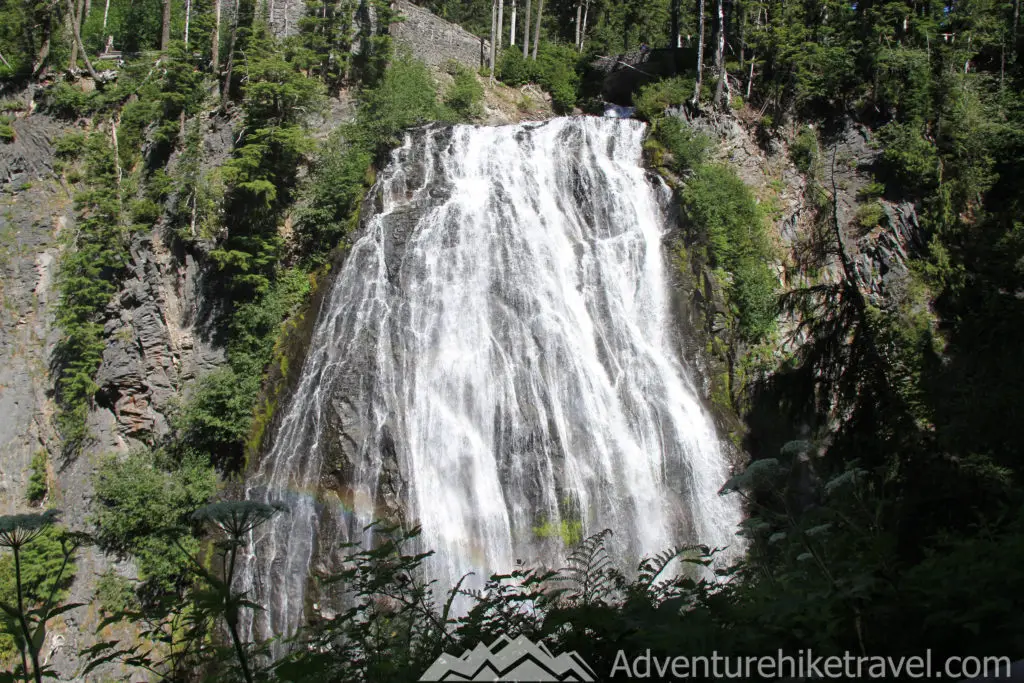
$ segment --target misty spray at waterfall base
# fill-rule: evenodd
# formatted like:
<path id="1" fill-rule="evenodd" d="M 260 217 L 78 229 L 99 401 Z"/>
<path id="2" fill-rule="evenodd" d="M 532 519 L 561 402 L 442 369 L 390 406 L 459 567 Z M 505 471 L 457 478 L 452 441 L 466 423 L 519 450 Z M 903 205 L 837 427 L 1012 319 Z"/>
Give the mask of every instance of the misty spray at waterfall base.
<path id="1" fill-rule="evenodd" d="M 265 607 L 247 627 L 249 638 L 291 634 L 304 622 L 311 573 L 335 571 L 343 542 L 364 540 L 363 527 L 381 516 L 421 525 L 428 577 L 444 592 L 471 570 L 480 584 L 491 572 L 512 570 L 518 561 L 560 567 L 567 553 L 559 529 L 577 527 L 584 536 L 609 527 L 611 554 L 629 568 L 642 556 L 685 541 L 733 548 L 740 511 L 734 501 L 717 495 L 728 470 L 715 430 L 681 361 L 678 324 L 672 319 L 663 238 L 666 230 L 665 191 L 641 166 L 642 122 L 582 117 L 515 126 L 430 128 L 410 132 L 371 193 L 373 204 L 321 309 L 298 385 L 280 416 L 270 446 L 247 481 L 248 499 L 283 502 L 290 508 L 253 534 L 242 579 L 251 599 Z"/>

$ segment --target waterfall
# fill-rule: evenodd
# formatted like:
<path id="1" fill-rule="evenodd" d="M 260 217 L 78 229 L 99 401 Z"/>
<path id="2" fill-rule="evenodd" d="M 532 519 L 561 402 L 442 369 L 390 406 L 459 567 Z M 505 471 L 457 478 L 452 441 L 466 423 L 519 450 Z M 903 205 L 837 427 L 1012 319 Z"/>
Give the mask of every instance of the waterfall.
<path id="1" fill-rule="evenodd" d="M 645 125 L 637 121 L 581 117 L 510 126 L 429 128 L 410 132 L 373 189 L 374 203 L 320 311 L 302 374 L 274 434 L 272 445 L 246 483 L 248 499 L 284 502 L 290 510 L 255 532 L 243 570 L 243 584 L 266 609 L 247 625 L 249 637 L 292 633 L 303 622 L 310 572 L 331 571 L 340 542 L 364 540 L 362 527 L 383 514 L 422 525 L 422 546 L 435 552 L 425 570 L 445 590 L 470 570 L 480 577 L 514 568 L 517 560 L 559 566 L 565 555 L 564 536 L 613 529 L 612 554 L 633 567 L 639 557 L 684 541 L 735 547 L 740 511 L 732 501 L 716 495 L 728 472 L 716 433 L 681 360 L 663 246 L 666 191 L 640 164 Z"/>

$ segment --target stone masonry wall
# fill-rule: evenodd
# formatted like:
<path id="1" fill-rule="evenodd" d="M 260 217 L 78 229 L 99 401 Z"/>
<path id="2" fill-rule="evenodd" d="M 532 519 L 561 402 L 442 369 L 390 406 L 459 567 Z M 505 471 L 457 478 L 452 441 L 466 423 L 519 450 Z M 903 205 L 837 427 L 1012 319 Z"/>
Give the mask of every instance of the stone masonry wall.
<path id="1" fill-rule="evenodd" d="M 408 47 L 415 56 L 433 67 L 441 67 L 449 60 L 454 60 L 474 70 L 478 69 L 486 64 L 490 49 L 489 42 L 437 16 L 425 9 L 405 0 L 397 0 L 393 5 L 405 19 L 392 25 L 389 31 L 397 44 Z"/>

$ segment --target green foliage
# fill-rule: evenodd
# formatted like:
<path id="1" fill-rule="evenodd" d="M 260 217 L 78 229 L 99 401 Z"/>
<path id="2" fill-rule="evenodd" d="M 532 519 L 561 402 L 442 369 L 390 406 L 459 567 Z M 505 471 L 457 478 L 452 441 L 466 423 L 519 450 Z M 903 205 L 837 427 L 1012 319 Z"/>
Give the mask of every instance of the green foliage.
<path id="1" fill-rule="evenodd" d="M 564 113 L 571 112 L 577 102 L 580 77 L 576 67 L 580 57 L 571 46 L 558 43 L 542 43 L 536 63 L 537 73 L 537 81 L 552 95 L 552 101 L 556 111 Z"/>
<path id="2" fill-rule="evenodd" d="M 299 22 L 302 51 L 294 60 L 304 69 L 316 74 L 328 90 L 333 90 L 341 86 L 347 74 L 351 59 L 352 39 L 354 14 L 356 7 L 354 2 L 349 1 L 337 3 L 320 0 L 307 0 L 307 13 Z"/>
<path id="3" fill-rule="evenodd" d="M 737 312 L 741 334 L 751 340 L 760 339 L 774 327 L 777 280 L 770 267 L 773 250 L 767 236 L 765 221 L 749 189 L 731 168 L 716 164 L 705 164 L 698 168 L 683 190 L 682 203 L 688 219 L 699 233 L 701 241 L 707 243 L 712 267 L 725 269 L 732 277 L 726 289 Z"/>
<path id="4" fill-rule="evenodd" d="M 582 524 L 579 520 L 562 519 L 557 522 L 549 520 L 542 521 L 539 525 L 533 528 L 533 532 L 537 537 L 542 539 L 553 538 L 558 538 L 565 546 L 569 547 L 577 545 L 582 539 L 582 533 L 583 529 Z"/>
<path id="5" fill-rule="evenodd" d="M 106 572 L 100 576 L 96 583 L 95 597 L 101 609 L 108 613 L 114 613 L 125 612 L 131 609 L 139 607 L 135 587 L 131 581 L 112 572 Z"/>
<path id="6" fill-rule="evenodd" d="M 581 81 L 578 69 L 580 57 L 569 44 L 543 42 L 539 48 L 537 61 L 522 57 L 521 50 L 511 47 L 503 51 L 497 63 L 496 76 L 503 82 L 511 86 L 518 86 L 530 82 L 536 82 L 551 94 L 556 111 L 564 113 L 571 111 L 576 105 Z"/>
<path id="7" fill-rule="evenodd" d="M 0 546 L 13 551 L 0 557 L 0 660 L 10 660 L 16 652 L 26 652 L 31 655 L 33 673 L 38 681 L 45 672 L 38 658 L 46 635 L 46 625 L 50 618 L 66 609 L 61 605 L 75 576 L 74 556 L 76 544 L 66 536 L 66 532 L 52 523 L 54 511 L 39 515 L 26 515 L 0 518 Z M 29 672 L 23 669 L 23 674 L 27 679 Z"/>
<path id="8" fill-rule="evenodd" d="M 356 124 L 346 131 L 346 138 L 349 143 L 371 150 L 377 159 L 385 152 L 401 143 L 399 134 L 406 128 L 438 119 L 438 108 L 436 84 L 425 64 L 415 59 L 407 51 L 396 55 L 378 84 L 361 92 Z"/>
<path id="9" fill-rule="evenodd" d="M 878 132 L 879 145 L 882 151 L 883 171 L 889 182 L 895 183 L 897 187 L 910 189 L 914 192 L 927 192 L 933 189 L 937 183 L 938 157 L 934 146 L 922 136 L 920 123 L 903 124 L 894 122 L 887 125 Z"/>
<path id="10" fill-rule="evenodd" d="M 26 494 L 27 500 L 31 503 L 39 503 L 44 499 L 48 491 L 47 453 L 44 449 L 40 449 L 35 453 L 30 464 L 31 472 L 29 478 Z"/>
<path id="11" fill-rule="evenodd" d="M 703 162 L 713 145 L 712 141 L 704 134 L 695 130 L 676 117 L 663 117 L 656 120 L 652 125 L 651 137 L 671 156 L 667 164 L 678 175 L 698 168 Z"/>
<path id="12" fill-rule="evenodd" d="M 343 129 L 333 133 L 322 147 L 313 164 L 310 181 L 303 190 L 303 199 L 296 213 L 296 229 L 301 240 L 304 253 L 325 254 L 340 244 L 342 237 L 354 229 L 361 201 L 373 179 L 372 168 L 374 153 L 367 145 L 361 143 L 362 135 L 353 135 L 351 142 L 347 137 L 347 131 Z"/>
<path id="13" fill-rule="evenodd" d="M 98 545 L 105 551 L 134 557 L 147 592 L 176 591 L 184 586 L 185 564 L 180 548 L 198 553 L 199 541 L 192 535 L 193 525 L 189 516 L 216 492 L 216 477 L 204 456 L 188 455 L 178 462 L 162 452 L 141 451 L 133 453 L 122 459 L 110 456 L 101 462 L 94 479 L 95 493 L 92 520 L 96 528 L 95 535 Z"/>
<path id="14" fill-rule="evenodd" d="M 791 159 L 798 170 L 805 174 L 812 173 L 815 169 L 819 155 L 817 136 L 812 128 L 805 126 L 800 131 L 791 144 L 789 150 Z"/>
<path id="15" fill-rule="evenodd" d="M 74 229 L 65 233 L 66 247 L 61 257 L 57 286 L 60 296 L 55 319 L 62 333 L 53 359 L 57 369 L 58 425 L 68 451 L 74 454 L 82 446 L 87 435 L 85 421 L 96 387 L 93 378 L 99 366 L 105 346 L 103 334 L 102 312 L 115 292 L 129 259 L 127 246 L 128 232 L 121 223 L 121 197 L 119 191 L 118 172 L 113 152 L 102 135 L 94 134 L 87 139 L 85 148 L 87 179 L 86 187 L 76 195 L 77 218 Z"/>
<path id="16" fill-rule="evenodd" d="M 477 77 L 471 70 L 461 65 L 456 64 L 453 76 L 454 80 L 444 94 L 444 104 L 451 113 L 450 119 L 454 121 L 471 121 L 483 115 L 483 102 L 484 90 Z"/>
<path id="17" fill-rule="evenodd" d="M 192 396 L 185 402 L 174 418 L 174 425 L 180 439 L 202 452 L 211 454 L 219 465 L 227 467 L 237 467 L 241 456 L 241 445 L 245 442 L 252 419 L 262 369 L 241 375 L 230 366 L 217 369 L 200 378 Z"/>
<path id="18" fill-rule="evenodd" d="M 10 115 L 2 114 L 0 117 L 0 142 L 5 143 L 13 142 L 15 138 L 15 132 L 12 125 L 14 117 Z"/>
<path id="19" fill-rule="evenodd" d="M 634 98 L 634 103 L 637 115 L 643 119 L 652 122 L 662 117 L 668 107 L 677 107 L 685 103 L 693 96 L 694 80 L 681 77 L 675 77 L 659 80 L 641 88 Z"/>
<path id="20" fill-rule="evenodd" d="M 496 66 L 496 77 L 509 86 L 517 87 L 535 80 L 537 71 L 534 62 L 522 55 L 521 49 L 512 46 L 503 50 Z"/>
<path id="21" fill-rule="evenodd" d="M 863 230 L 870 230 L 881 224 L 885 216 L 884 208 L 881 203 L 874 201 L 859 206 L 854 218 L 854 222 Z"/>

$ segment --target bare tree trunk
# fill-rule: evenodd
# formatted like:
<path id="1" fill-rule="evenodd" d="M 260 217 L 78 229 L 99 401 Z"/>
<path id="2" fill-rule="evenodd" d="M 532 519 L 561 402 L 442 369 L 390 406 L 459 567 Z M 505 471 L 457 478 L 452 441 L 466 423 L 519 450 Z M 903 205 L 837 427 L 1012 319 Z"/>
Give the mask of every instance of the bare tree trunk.
<path id="1" fill-rule="evenodd" d="M 580 32 L 579 51 L 581 53 L 583 52 L 586 35 L 586 29 L 589 10 L 590 0 L 586 0 L 585 3 L 581 28 Z"/>
<path id="2" fill-rule="evenodd" d="M 503 43 L 503 34 L 504 26 L 503 22 L 504 10 L 504 0 L 498 0 L 497 31 L 496 41 L 497 39 L 496 55 L 500 56 Z"/>
<path id="3" fill-rule="evenodd" d="M 230 93 L 230 86 L 232 75 L 234 54 L 238 31 L 239 13 L 239 0 L 235 0 L 234 7 L 234 18 L 232 22 L 232 29 L 229 41 L 228 52 L 223 82 L 222 99 L 222 104 L 226 103 Z"/>
<path id="4" fill-rule="evenodd" d="M 705 23 L 704 18 L 705 0 L 698 0 L 699 29 L 698 34 L 697 69 L 693 102 L 694 106 L 699 104 L 700 94 L 702 83 L 702 79 L 703 59 Z"/>
<path id="5" fill-rule="evenodd" d="M 541 24 L 544 0 L 539 0 L 537 10 L 536 22 L 533 41 L 534 40 L 532 55 L 532 59 L 536 61 L 538 55 L 538 51 L 540 38 Z"/>
<path id="6" fill-rule="evenodd" d="M 47 11 L 43 15 L 42 25 L 43 39 L 34 61 L 32 75 L 37 76 L 44 68 L 50 51 L 52 34 L 52 17 L 55 12 Z"/>
<path id="7" fill-rule="evenodd" d="M 496 51 L 496 36 L 497 16 L 498 0 L 492 0 L 491 28 L 490 33 L 490 80 L 493 84 L 495 71 Z"/>
<path id="8" fill-rule="evenodd" d="M 1020 20 L 1020 0 L 1014 0 L 1011 33 L 1011 59 L 1015 64 L 1017 61 L 1017 53 L 1018 31 Z"/>
<path id="9" fill-rule="evenodd" d="M 162 30 L 160 48 L 161 51 L 165 51 L 169 48 L 170 36 L 171 12 L 171 0 L 163 0 L 163 7 Z"/>
<path id="10" fill-rule="evenodd" d="M 724 8 L 724 0 L 717 0 L 718 24 L 717 47 L 715 64 L 718 77 L 718 82 L 716 88 L 715 102 L 716 106 L 721 107 L 723 94 L 727 96 L 726 105 L 731 101 L 731 89 L 728 82 L 728 74 L 725 65 L 725 31 Z"/>
<path id="11" fill-rule="evenodd" d="M 524 59 L 528 57 L 530 41 L 530 33 L 531 27 L 530 23 L 531 15 L 531 0 L 526 0 L 526 4 L 524 22 L 524 31 L 523 54 Z"/>
<path id="12" fill-rule="evenodd" d="M 185 20 L 184 35 L 183 39 L 185 44 L 186 52 L 188 48 L 189 36 L 190 19 L 191 11 L 191 0 L 186 0 L 186 7 L 185 9 L 186 13 Z"/>
<path id="13" fill-rule="evenodd" d="M 517 4 L 516 0 L 512 0 L 512 4 L 510 28 L 510 46 L 516 46 L 516 30 L 517 8 Z"/>
<path id="14" fill-rule="evenodd" d="M 72 36 L 74 32 L 74 27 L 77 27 L 79 31 L 81 30 L 83 11 L 83 0 L 77 0 L 76 2 L 69 20 L 72 24 Z M 78 48 L 78 43 L 72 37 L 72 44 L 69 62 L 69 71 L 73 73 L 77 70 Z"/>
<path id="15" fill-rule="evenodd" d="M 739 32 L 739 66 L 741 74 L 745 66 L 745 61 L 747 14 L 746 4 L 744 1 L 738 12 L 738 18 L 737 20 Z"/>
<path id="16" fill-rule="evenodd" d="M 98 74 L 94 69 L 84 48 L 81 38 L 77 23 L 74 19 L 75 17 L 75 9 L 72 0 L 67 0 L 68 7 L 72 21 L 73 35 L 75 43 L 86 65 L 88 71 L 90 75 L 94 80 L 98 80 Z"/>
<path id="17" fill-rule="evenodd" d="M 222 0 L 214 0 L 214 10 L 215 18 L 211 33 L 211 68 L 214 75 L 219 74 L 219 52 L 221 13 L 221 4 Z"/>
<path id="18" fill-rule="evenodd" d="M 580 44 L 580 39 L 581 37 L 580 30 L 582 15 L 582 0 L 577 0 L 575 23 L 575 34 L 574 47 L 578 48 Z"/>
<path id="19" fill-rule="evenodd" d="M 110 0 L 105 0 L 105 7 L 104 12 L 102 29 L 103 29 L 104 40 L 106 40 L 106 32 L 108 21 L 110 2 Z"/>

